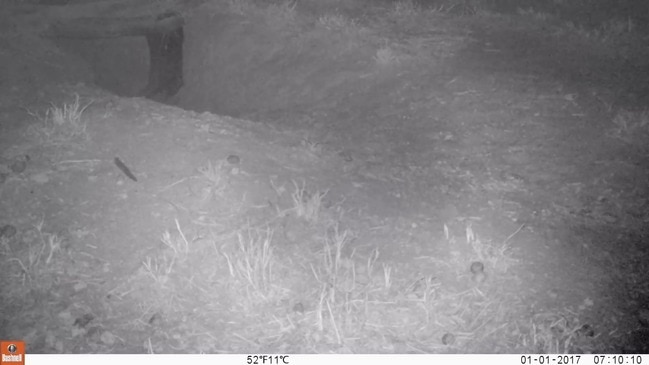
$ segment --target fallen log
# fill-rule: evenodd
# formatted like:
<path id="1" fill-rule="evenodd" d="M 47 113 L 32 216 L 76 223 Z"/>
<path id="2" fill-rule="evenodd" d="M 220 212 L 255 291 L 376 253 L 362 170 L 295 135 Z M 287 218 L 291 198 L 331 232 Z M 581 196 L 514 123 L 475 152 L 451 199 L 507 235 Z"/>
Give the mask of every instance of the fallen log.
<path id="1" fill-rule="evenodd" d="M 181 14 L 170 11 L 154 17 L 150 16 L 131 17 L 129 18 L 109 17 L 78 18 L 52 23 L 45 33 L 46 36 L 55 38 L 88 39 L 115 38 L 129 36 L 142 36 L 146 37 L 149 53 L 149 69 L 147 86 L 138 94 L 154 100 L 163 101 L 176 94 L 183 85 L 183 66 L 184 20 Z"/>
<path id="2" fill-rule="evenodd" d="M 109 18 L 95 17 L 71 19 L 66 21 L 57 21 L 50 25 L 43 35 L 56 38 L 92 39 L 107 38 L 115 38 L 127 36 L 144 36 L 154 33 L 165 33 L 173 31 L 184 26 L 184 22 L 183 18 L 180 14 L 173 12 L 166 12 L 155 17 L 149 16 L 145 16 L 126 18 Z"/>

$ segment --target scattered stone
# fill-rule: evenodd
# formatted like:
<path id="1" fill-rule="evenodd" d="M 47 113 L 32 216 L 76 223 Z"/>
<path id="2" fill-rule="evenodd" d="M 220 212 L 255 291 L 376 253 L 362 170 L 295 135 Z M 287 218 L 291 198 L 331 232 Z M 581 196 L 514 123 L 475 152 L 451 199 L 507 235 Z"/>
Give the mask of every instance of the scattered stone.
<path id="1" fill-rule="evenodd" d="M 116 336 L 110 332 L 109 331 L 105 331 L 101 334 L 100 338 L 101 342 L 105 344 L 106 345 L 111 346 L 115 344 L 116 340 Z"/>
<path id="2" fill-rule="evenodd" d="M 304 313 L 304 307 L 303 303 L 299 302 L 293 306 L 293 311 L 301 314 Z"/>
<path id="3" fill-rule="evenodd" d="M 580 327 L 577 331 L 577 332 L 580 336 L 587 337 L 593 337 L 595 334 L 595 332 L 592 326 L 588 324 L 584 324 L 584 325 Z"/>
<path id="4" fill-rule="evenodd" d="M 162 317 L 159 312 L 158 314 L 157 312 L 153 314 L 148 321 L 149 324 L 153 326 L 160 324 Z"/>
<path id="5" fill-rule="evenodd" d="M 27 164 L 27 162 L 28 161 L 20 159 L 22 160 L 17 160 L 13 162 L 10 166 L 10 170 L 14 173 L 18 174 L 23 172 L 26 168 Z"/>
<path id="6" fill-rule="evenodd" d="M 471 263 L 470 269 L 471 273 L 475 274 L 484 272 L 484 265 L 482 262 L 478 261 Z"/>
<path id="7" fill-rule="evenodd" d="M 229 155 L 226 160 L 229 164 L 233 165 L 237 165 L 240 164 L 240 157 L 237 155 Z"/>
<path id="8" fill-rule="evenodd" d="M 450 346 L 454 344 L 456 340 L 456 337 L 451 333 L 445 333 L 442 337 L 442 343 L 445 345 Z"/>
<path id="9" fill-rule="evenodd" d="M 0 229 L 0 238 L 7 238 L 9 239 L 13 237 L 17 234 L 17 229 L 12 225 L 8 224 L 3 226 Z"/>
<path id="10" fill-rule="evenodd" d="M 87 326 L 94 318 L 93 314 L 87 313 L 80 317 L 76 318 L 74 325 L 78 327 L 83 328 Z"/>

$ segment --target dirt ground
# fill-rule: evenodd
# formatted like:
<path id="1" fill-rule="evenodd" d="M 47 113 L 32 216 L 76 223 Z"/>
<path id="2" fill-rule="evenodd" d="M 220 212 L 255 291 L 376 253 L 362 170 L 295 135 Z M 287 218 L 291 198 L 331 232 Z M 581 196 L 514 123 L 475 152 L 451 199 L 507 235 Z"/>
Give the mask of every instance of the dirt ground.
<path id="1" fill-rule="evenodd" d="M 597 34 L 534 11 L 503 15 L 471 8 L 442 9 L 409 2 L 333 1 L 262 4 L 242 0 L 207 3 L 185 12 L 184 87 L 165 104 L 133 96 L 146 84 L 148 53 L 143 37 L 97 40 L 52 39 L 39 37 L 11 6 L 0 19 L 0 338 L 25 339 L 29 353 L 644 353 L 649 352 L 649 111 L 649 71 L 647 38 L 620 26 Z"/>

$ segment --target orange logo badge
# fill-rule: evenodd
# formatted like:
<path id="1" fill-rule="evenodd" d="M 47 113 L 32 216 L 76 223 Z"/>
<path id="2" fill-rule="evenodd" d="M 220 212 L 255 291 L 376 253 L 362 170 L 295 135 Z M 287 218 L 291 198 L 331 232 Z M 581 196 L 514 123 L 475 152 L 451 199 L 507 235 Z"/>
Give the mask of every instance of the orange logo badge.
<path id="1" fill-rule="evenodd" d="M 0 365 L 25 365 L 25 345 L 24 341 L 0 341 Z"/>

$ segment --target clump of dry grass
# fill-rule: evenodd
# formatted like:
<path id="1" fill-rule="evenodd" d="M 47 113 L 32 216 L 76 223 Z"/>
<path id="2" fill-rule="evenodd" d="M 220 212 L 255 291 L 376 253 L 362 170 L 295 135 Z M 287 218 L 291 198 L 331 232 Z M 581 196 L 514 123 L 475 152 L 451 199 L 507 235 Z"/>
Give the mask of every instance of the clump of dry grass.
<path id="1" fill-rule="evenodd" d="M 409 17 L 417 15 L 421 9 L 417 6 L 413 0 L 403 0 L 394 2 L 389 15 L 392 17 Z"/>
<path id="2" fill-rule="evenodd" d="M 566 32 L 579 35 L 581 37 L 588 39 L 595 40 L 599 42 L 613 42 L 619 40 L 624 37 L 635 32 L 637 27 L 634 21 L 630 18 L 623 19 L 618 18 L 610 19 L 596 27 L 589 27 L 569 21 L 563 24 L 560 30 L 561 34 Z"/>
<path id="3" fill-rule="evenodd" d="M 607 133 L 611 137 L 619 139 L 627 143 L 636 145 L 644 145 L 649 134 L 649 111 L 645 110 L 635 112 L 627 110 L 621 110 L 617 112 L 612 121 L 614 127 L 608 130 Z"/>
<path id="4" fill-rule="evenodd" d="M 534 316 L 529 324 L 529 333 L 520 339 L 525 348 L 535 353 L 558 354 L 579 353 L 583 353 L 591 351 L 587 344 L 587 340 L 596 335 L 593 329 L 590 325 L 580 323 L 578 315 L 570 311 L 565 311 L 557 313 L 541 313 Z"/>
<path id="5" fill-rule="evenodd" d="M 346 260 L 343 256 L 343 248 L 350 242 L 351 236 L 350 232 L 346 230 L 340 231 L 336 225 L 325 238 L 321 265 L 316 268 L 312 266 L 312 271 L 315 278 L 321 287 L 315 313 L 316 317 L 316 326 L 319 332 L 334 337 L 337 344 L 342 344 L 345 338 L 344 325 L 349 325 L 353 319 L 351 298 L 350 294 L 356 290 L 356 268 L 353 260 Z"/>
<path id="6" fill-rule="evenodd" d="M 441 13 L 466 16 L 467 15 L 474 15 L 486 11 L 487 7 L 484 0 L 446 0 L 438 1 L 433 4 L 411 0 L 401 0 L 395 2 L 389 14 L 392 18 L 407 18 L 417 16 L 425 13 L 429 14 L 434 13 Z"/>
<path id="7" fill-rule="evenodd" d="M 326 14 L 318 18 L 318 24 L 323 27 L 329 30 L 344 30 L 350 28 L 356 27 L 354 20 L 350 20 L 344 16 L 340 14 Z"/>
<path id="8" fill-rule="evenodd" d="M 294 0 L 289 0 L 274 2 L 256 2 L 252 0 L 229 0 L 225 5 L 228 11 L 234 14 L 249 17 L 256 17 L 262 20 L 271 27 L 275 29 L 281 29 L 290 28 L 297 24 L 298 16 L 296 8 L 298 2 Z"/>
<path id="9" fill-rule="evenodd" d="M 289 29 L 298 24 L 298 16 L 296 8 L 298 2 L 294 0 L 287 0 L 279 3 L 272 3 L 267 6 L 258 9 L 267 24 L 274 29 Z"/>
<path id="10" fill-rule="evenodd" d="M 20 239 L 20 247 L 7 241 L 6 251 L 0 252 L 0 266 L 3 270 L 3 275 L 0 276 L 0 285 L 4 288 L 0 293 L 0 300 L 3 304 L 0 319 L 6 326 L 6 331 L 12 331 L 12 326 L 21 323 L 15 316 L 27 316 L 38 318 L 48 317 L 48 313 L 44 313 L 41 306 L 33 306 L 34 300 L 40 300 L 42 293 L 53 293 L 53 289 L 58 288 L 61 282 L 69 283 L 75 269 L 69 266 L 63 267 L 66 256 L 62 254 L 64 250 L 65 237 L 61 234 L 46 232 L 44 218 L 34 225 L 34 229 L 24 231 L 20 237 L 14 236 L 11 240 Z M 72 287 L 75 291 L 82 290 L 86 284 L 82 278 L 74 282 Z M 59 296 L 58 292 L 48 299 L 48 304 L 53 304 Z"/>
<path id="11" fill-rule="evenodd" d="M 224 167 L 224 162 L 222 161 L 214 165 L 209 160 L 207 164 L 198 168 L 198 172 L 207 180 L 208 184 L 201 189 L 200 196 L 201 204 L 209 204 L 214 198 L 223 197 L 227 184 L 227 171 Z"/>
<path id="12" fill-rule="evenodd" d="M 485 0 L 448 0 L 443 4 L 445 5 L 444 10 L 446 13 L 459 15 L 466 16 L 475 15 L 486 11 Z"/>
<path id="13" fill-rule="evenodd" d="M 297 182 L 293 181 L 295 189 L 291 196 L 293 203 L 293 211 L 295 212 L 296 216 L 304 219 L 310 223 L 314 223 L 318 221 L 323 199 L 326 195 L 328 191 L 323 192 L 317 191 L 311 193 L 307 191 L 304 181 L 300 187 Z"/>
<path id="14" fill-rule="evenodd" d="M 69 142 L 75 139 L 87 140 L 89 137 L 87 131 L 87 123 L 82 119 L 82 115 L 86 108 L 92 104 L 92 101 L 82 106 L 80 102 L 79 94 L 75 94 L 75 98 L 73 102 L 69 103 L 64 103 L 60 106 L 52 104 L 46 111 L 44 115 L 30 111 L 29 114 L 33 116 L 41 122 L 40 124 L 30 128 L 30 132 L 42 140 L 43 143 L 52 144 L 57 144 Z"/>
<path id="15" fill-rule="evenodd" d="M 300 143 L 301 145 L 311 156 L 318 157 L 322 156 L 324 152 L 324 148 L 322 144 L 314 141 L 308 138 L 303 138 Z"/>
<path id="16" fill-rule="evenodd" d="M 173 235 L 167 230 L 162 234 L 161 241 L 167 250 L 160 257 L 153 257 L 147 256 L 144 262 L 142 267 L 145 273 L 158 284 L 164 285 L 169 277 L 172 273 L 176 262 L 185 260 L 189 252 L 189 242 L 183 232 L 177 219 L 175 221 L 178 235 Z"/>
<path id="17" fill-rule="evenodd" d="M 269 228 L 263 231 L 249 229 L 244 232 L 237 232 L 237 250 L 229 254 L 225 252 L 222 253 L 227 262 L 229 272 L 231 277 L 236 279 L 245 284 L 248 300 L 254 302 L 259 298 L 265 301 L 272 297 L 273 289 L 273 267 L 275 264 L 275 259 L 272 245 L 273 231 Z"/>
<path id="18" fill-rule="evenodd" d="M 235 14 L 242 15 L 248 14 L 249 12 L 255 8 L 254 4 L 253 4 L 248 0 L 229 0 L 227 4 L 230 11 Z"/>
<path id="19" fill-rule="evenodd" d="M 26 253 L 27 257 L 20 258 L 18 257 L 12 257 L 7 260 L 10 262 L 16 262 L 22 270 L 18 276 L 23 285 L 37 281 L 41 274 L 43 269 L 50 266 L 55 255 L 60 252 L 62 248 L 63 238 L 56 234 L 43 232 L 44 220 L 41 220 L 35 227 L 40 246 L 36 246 L 30 245 Z"/>
<path id="20" fill-rule="evenodd" d="M 510 240 L 518 233 L 522 230 L 524 226 L 520 226 L 519 229 L 514 232 L 499 245 L 496 245 L 490 242 L 482 241 L 474 231 L 470 222 L 468 222 L 465 228 L 466 241 L 472 249 L 473 255 L 472 259 L 483 262 L 485 266 L 505 274 L 516 261 L 511 254 Z"/>
<path id="21" fill-rule="evenodd" d="M 380 66 L 384 66 L 395 65 L 400 63 L 400 59 L 395 50 L 386 44 L 386 45 L 378 49 L 374 58 L 375 62 Z"/>
<path id="22" fill-rule="evenodd" d="M 556 18 L 554 15 L 545 12 L 539 11 L 533 8 L 520 8 L 520 6 L 517 10 L 517 14 L 523 17 L 531 18 L 536 21 L 545 23 Z"/>

